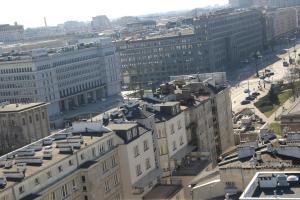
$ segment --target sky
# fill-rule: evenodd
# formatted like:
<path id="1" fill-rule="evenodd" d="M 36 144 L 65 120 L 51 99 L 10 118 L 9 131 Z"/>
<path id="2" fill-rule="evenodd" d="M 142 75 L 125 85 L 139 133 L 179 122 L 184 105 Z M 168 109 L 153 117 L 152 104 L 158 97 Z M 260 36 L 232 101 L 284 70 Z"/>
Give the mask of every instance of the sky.
<path id="1" fill-rule="evenodd" d="M 106 15 L 111 19 L 117 18 L 123 16 L 133 16 L 147 14 L 170 11 L 192 9 L 197 7 L 201 7 L 218 4 L 221 5 L 228 3 L 228 0 L 1 0 L 0 24 L 12 24 L 16 22 L 25 26 L 25 28 L 43 26 L 44 24 L 44 17 L 46 17 L 48 25 L 56 25 L 65 21 L 71 20 L 84 21 L 91 21 L 92 16 L 102 15 Z"/>

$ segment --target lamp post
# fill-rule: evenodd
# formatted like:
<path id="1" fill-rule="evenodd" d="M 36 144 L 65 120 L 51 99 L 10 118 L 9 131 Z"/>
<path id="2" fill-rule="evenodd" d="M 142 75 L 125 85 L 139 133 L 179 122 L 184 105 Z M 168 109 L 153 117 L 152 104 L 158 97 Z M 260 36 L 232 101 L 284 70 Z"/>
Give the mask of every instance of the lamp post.
<path id="1" fill-rule="evenodd" d="M 257 77 L 259 77 L 258 68 L 258 59 L 262 59 L 262 56 L 260 52 L 258 50 L 257 52 L 252 55 L 252 56 L 255 60 L 256 74 Z"/>

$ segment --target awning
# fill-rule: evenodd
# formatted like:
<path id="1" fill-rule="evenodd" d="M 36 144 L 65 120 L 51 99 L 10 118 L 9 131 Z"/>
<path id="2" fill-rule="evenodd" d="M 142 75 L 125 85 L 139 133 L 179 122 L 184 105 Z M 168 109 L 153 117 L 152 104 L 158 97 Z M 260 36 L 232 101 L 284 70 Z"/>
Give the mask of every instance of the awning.
<path id="1" fill-rule="evenodd" d="M 152 181 L 158 178 L 162 173 L 161 169 L 157 168 L 156 168 L 150 172 L 139 180 L 133 184 L 133 187 L 139 188 L 143 188 L 149 185 L 151 181 Z"/>
<path id="2" fill-rule="evenodd" d="M 174 154 L 174 155 L 170 157 L 170 159 L 179 161 L 183 159 L 186 156 L 192 152 L 196 147 L 196 146 L 187 145 L 181 149 Z"/>

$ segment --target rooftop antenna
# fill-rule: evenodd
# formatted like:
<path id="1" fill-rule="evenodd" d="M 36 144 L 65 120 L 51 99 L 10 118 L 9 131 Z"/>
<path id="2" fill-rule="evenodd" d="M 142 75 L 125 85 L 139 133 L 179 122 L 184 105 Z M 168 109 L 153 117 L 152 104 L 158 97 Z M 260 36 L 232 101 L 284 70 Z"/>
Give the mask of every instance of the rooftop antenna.
<path id="1" fill-rule="evenodd" d="M 44 17 L 44 23 L 46 28 L 47 28 L 47 24 L 46 17 Z"/>

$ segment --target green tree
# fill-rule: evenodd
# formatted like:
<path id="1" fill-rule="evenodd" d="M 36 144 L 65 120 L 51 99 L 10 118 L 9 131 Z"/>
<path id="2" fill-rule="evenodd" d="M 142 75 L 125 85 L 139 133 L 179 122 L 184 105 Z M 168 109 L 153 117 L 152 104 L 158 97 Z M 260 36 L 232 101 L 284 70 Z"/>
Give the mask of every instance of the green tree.
<path id="1" fill-rule="evenodd" d="M 269 94 L 268 92 L 268 96 L 269 100 L 272 104 L 279 105 L 280 101 L 279 103 L 279 99 L 277 93 L 274 88 L 273 85 L 270 89 Z"/>

